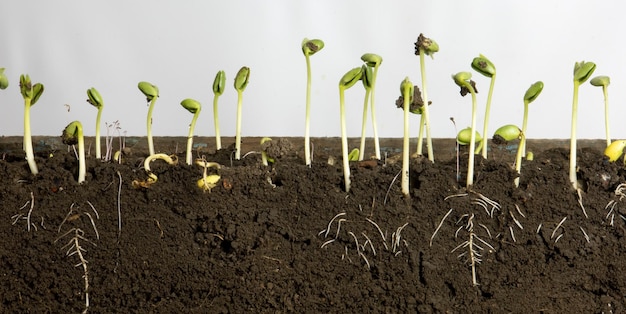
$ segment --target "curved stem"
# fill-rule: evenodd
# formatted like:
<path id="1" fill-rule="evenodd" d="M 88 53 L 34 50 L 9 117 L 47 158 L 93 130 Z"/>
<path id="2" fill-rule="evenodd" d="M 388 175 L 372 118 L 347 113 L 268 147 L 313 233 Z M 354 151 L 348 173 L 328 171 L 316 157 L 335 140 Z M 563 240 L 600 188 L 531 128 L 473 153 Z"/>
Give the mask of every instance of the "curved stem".
<path id="1" fill-rule="evenodd" d="M 155 154 L 153 141 L 152 134 L 152 114 L 155 102 L 156 102 L 157 97 L 153 97 L 151 101 L 150 102 L 149 108 L 147 116 L 147 136 L 149 152 L 150 156 Z"/>
<path id="2" fill-rule="evenodd" d="M 103 107 L 104 106 L 99 106 L 96 121 L 95 142 L 95 155 L 96 159 L 100 159 L 102 158 L 101 151 L 100 124 L 101 120 L 101 115 Z"/>
<path id="3" fill-rule="evenodd" d="M 214 125 L 215 129 L 216 147 L 217 150 L 219 150 L 222 148 L 219 122 L 218 107 L 218 102 L 219 96 L 220 95 L 216 94 L 214 95 L 213 104 Z"/>
<path id="4" fill-rule="evenodd" d="M 607 86 L 603 86 L 603 90 L 605 105 L 605 128 L 606 136 L 607 148 L 611 143 L 610 131 L 609 122 L 609 107 L 608 94 L 608 90 Z"/>
<path id="5" fill-rule="evenodd" d="M 235 155 L 235 159 L 238 160 L 240 159 L 241 151 L 241 127 L 242 105 L 242 95 L 243 91 L 239 90 L 237 91 L 238 95 L 238 98 L 236 127 L 236 131 L 235 148 L 236 148 Z"/>
<path id="6" fill-rule="evenodd" d="M 493 91 L 496 78 L 496 74 L 494 73 L 491 78 L 486 107 L 485 115 L 484 119 L 483 134 L 482 133 L 484 143 L 482 149 L 482 154 L 483 158 L 487 159 L 487 153 L 488 141 L 487 137 L 489 117 Z"/>
<path id="7" fill-rule="evenodd" d="M 434 156 L 432 144 L 432 140 L 430 128 L 429 111 L 426 74 L 425 65 L 424 48 L 419 48 L 420 56 L 420 62 L 422 85 L 422 96 L 424 104 L 424 109 L 422 115 L 424 119 L 424 125 L 426 129 L 427 144 L 428 158 L 431 162 L 434 162 Z M 419 152 L 421 153 L 421 149 Z"/>
<path id="8" fill-rule="evenodd" d="M 38 175 L 38 169 L 34 157 L 30 124 L 30 116 L 31 98 L 24 98 L 24 127 L 23 148 L 26 154 L 26 159 L 29 166 L 30 170 L 33 175 Z"/>
<path id="9" fill-rule="evenodd" d="M 350 173 L 348 153 L 347 134 L 346 127 L 345 114 L 345 110 L 344 89 L 341 85 L 339 88 L 340 98 L 340 113 L 341 127 L 342 145 L 342 149 L 343 169 L 346 194 L 349 192 L 351 183 L 350 178 Z"/>
<path id="10" fill-rule="evenodd" d="M 198 109 L 194 114 L 191 123 L 189 127 L 187 142 L 186 155 L 186 161 L 187 165 L 192 165 L 192 154 L 193 138 L 193 134 L 195 129 L 195 125 L 198 117 L 200 113 L 200 108 L 198 108 Z"/>
<path id="11" fill-rule="evenodd" d="M 370 103 L 372 119 L 373 130 L 375 146 L 375 153 L 376 159 L 380 160 L 381 158 L 380 146 L 377 128 L 376 116 L 375 103 L 375 90 L 377 74 L 379 65 L 377 64 L 374 68 L 372 78 L 371 88 Z"/>
<path id="12" fill-rule="evenodd" d="M 311 86 L 311 73 L 310 60 L 309 56 L 305 54 L 307 73 L 306 99 L 305 125 L 304 147 L 305 149 L 305 163 L 307 166 L 311 166 L 310 138 L 310 108 Z"/>
<path id="13" fill-rule="evenodd" d="M 368 104 L 370 100 L 370 97 L 371 89 L 366 88 L 366 91 L 364 100 L 363 111 L 362 124 L 361 137 L 359 155 L 358 160 L 361 161 L 364 159 L 365 144 L 366 122 L 367 122 Z"/>

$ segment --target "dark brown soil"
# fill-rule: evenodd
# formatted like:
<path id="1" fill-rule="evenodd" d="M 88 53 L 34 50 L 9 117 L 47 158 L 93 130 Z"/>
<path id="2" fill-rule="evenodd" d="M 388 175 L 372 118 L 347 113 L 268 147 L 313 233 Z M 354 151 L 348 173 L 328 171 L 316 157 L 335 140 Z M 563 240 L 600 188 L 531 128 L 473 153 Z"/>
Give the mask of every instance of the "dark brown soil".
<path id="1" fill-rule="evenodd" d="M 202 177 L 202 167 L 186 165 L 179 151 L 179 165 L 171 166 L 157 160 L 151 166 L 159 180 L 148 188 L 132 188 L 132 181 L 148 178 L 141 165 L 146 152 L 133 148 L 120 165 L 88 158 L 87 183 L 76 184 L 76 157 L 62 146 L 53 152 L 40 149 L 37 159 L 41 174 L 33 178 L 20 151 L 7 152 L 0 163 L 1 239 L 0 249 L 2 313 L 78 313 L 86 308 L 85 270 L 79 256 L 86 261 L 90 313 L 258 313 L 262 312 L 335 313 L 617 313 L 626 311 L 625 213 L 626 203 L 613 193 L 626 178 L 623 166 L 606 162 L 597 148 L 579 144 L 579 177 L 584 184 L 583 204 L 589 217 L 584 215 L 568 179 L 568 149 L 554 148 L 535 151 L 535 160 L 523 163 L 520 188 L 514 188 L 513 152 L 495 147 L 487 161 L 477 156 L 475 184 L 471 192 L 464 189 L 467 155 L 461 156 L 459 181 L 453 145 L 433 164 L 422 158 L 411 159 L 410 198 L 403 197 L 400 186 L 399 146 L 386 148 L 387 160 L 352 164 L 352 189 L 345 193 L 337 139 L 315 140 L 315 159 L 311 168 L 304 166 L 301 143 L 292 141 L 294 152 L 282 152 L 274 166 L 262 167 L 259 153 L 244 154 L 259 146 L 244 146 L 242 161 L 232 160 L 230 148 L 215 152 L 199 146 L 207 160 L 221 163 L 221 181 L 209 192 L 200 191 L 195 182 Z M 481 259 L 475 265 L 477 286 L 472 283 L 471 257 Z M 499 204 L 499 208 L 477 201 L 481 195 Z M 617 200 L 611 216 L 606 205 Z M 118 208 L 121 212 L 121 232 L 118 228 Z M 334 165 L 328 165 L 329 156 L 334 157 Z"/>

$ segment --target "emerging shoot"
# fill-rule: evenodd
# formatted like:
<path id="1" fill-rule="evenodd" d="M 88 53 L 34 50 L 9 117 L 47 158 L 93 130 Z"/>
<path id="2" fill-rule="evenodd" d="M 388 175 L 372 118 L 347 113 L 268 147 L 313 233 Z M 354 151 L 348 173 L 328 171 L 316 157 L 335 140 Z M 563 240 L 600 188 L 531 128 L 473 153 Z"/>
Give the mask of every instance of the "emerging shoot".
<path id="1" fill-rule="evenodd" d="M 218 101 L 219 97 L 223 94 L 225 87 L 226 76 L 224 71 L 220 70 L 216 75 L 213 85 L 214 98 L 213 101 L 213 110 L 215 131 L 216 145 L 217 150 L 221 149 L 221 139 L 219 122 L 218 111 Z"/>
<path id="2" fill-rule="evenodd" d="M 221 166 L 215 162 L 208 162 L 203 158 L 201 159 L 196 159 L 195 164 L 199 166 L 203 167 L 203 177 L 197 181 L 197 186 L 201 189 L 206 192 L 210 192 L 212 188 L 216 186 L 221 177 L 218 173 L 212 174 L 208 174 L 208 168 L 215 168 L 218 172 Z"/>
<path id="3" fill-rule="evenodd" d="M 456 139 L 457 144 L 461 146 L 468 146 L 471 140 L 471 128 L 467 127 L 458 132 Z M 474 150 L 474 154 L 478 154 L 483 146 L 483 142 L 484 142 L 482 137 L 478 131 L 474 131 L 474 142 L 476 146 Z"/>
<path id="4" fill-rule="evenodd" d="M 26 159 L 32 174 L 34 175 L 38 174 L 38 169 L 34 157 L 34 153 L 32 144 L 32 140 L 30 122 L 30 109 L 37 101 L 44 91 L 44 86 L 39 83 L 33 85 L 29 76 L 27 75 L 20 75 L 20 90 L 24 100 L 24 127 L 23 148 L 26 154 Z"/>
<path id="5" fill-rule="evenodd" d="M 158 180 L 158 177 L 152 172 L 150 167 L 150 163 L 155 160 L 162 160 L 166 162 L 170 165 L 176 165 L 178 160 L 176 155 L 169 156 L 162 153 L 157 153 L 159 154 L 154 154 L 147 157 L 144 161 L 144 169 L 148 176 L 148 180 L 144 181 L 133 180 L 132 185 L 135 188 L 148 188 Z"/>
<path id="6" fill-rule="evenodd" d="M 266 150 L 269 145 L 269 143 L 273 140 L 269 137 L 265 137 L 261 139 L 260 143 L 261 147 L 261 151 L 262 163 L 264 166 L 268 166 L 270 162 L 271 163 L 275 163 L 275 159 L 270 157 L 269 158 Z"/>
<path id="7" fill-rule="evenodd" d="M 468 167 L 466 187 L 469 190 L 473 184 L 474 165 L 474 161 L 476 136 L 475 132 L 476 126 L 476 111 L 477 107 L 476 102 L 476 91 L 474 82 L 470 80 L 471 78 L 471 72 L 460 72 L 452 77 L 454 81 L 461 89 L 461 95 L 464 96 L 469 92 L 472 97 L 472 114 L 470 131 L 469 154 Z"/>
<path id="8" fill-rule="evenodd" d="M 471 67 L 478 72 L 483 75 L 490 78 L 490 85 L 488 94 L 485 114 L 484 119 L 483 134 L 486 135 L 488 131 L 488 125 L 490 113 L 490 109 L 496 76 L 496 69 L 493 63 L 488 59 L 484 55 L 480 54 L 479 57 L 474 58 L 471 64 Z M 489 141 L 485 140 L 482 146 L 482 155 L 486 160 L 487 154 L 488 142 Z"/>
<path id="9" fill-rule="evenodd" d="M 350 88 L 360 80 L 363 74 L 361 67 L 356 67 L 347 72 L 339 81 L 340 109 L 341 132 L 342 138 L 342 152 L 343 166 L 344 180 L 346 193 L 349 192 L 351 183 L 350 178 L 350 173 L 348 153 L 347 134 L 346 128 L 345 113 L 345 99 L 344 94 L 345 90 Z"/>
<path id="10" fill-rule="evenodd" d="M 186 160 L 187 165 L 192 165 L 192 157 L 193 135 L 194 131 L 196 122 L 201 110 L 201 105 L 198 101 L 191 99 L 186 99 L 181 102 L 181 106 L 194 115 L 190 123 L 187 141 Z"/>
<path id="11" fill-rule="evenodd" d="M 626 147 L 626 140 L 618 140 L 613 142 L 608 146 L 606 147 L 604 151 L 604 155 L 608 158 L 610 162 L 614 162 L 615 161 L 623 154 L 624 150 Z M 626 157 L 625 159 L 625 164 L 626 162 Z"/>
<path id="12" fill-rule="evenodd" d="M 400 88 L 403 99 L 403 117 L 404 123 L 403 146 L 403 155 L 401 185 L 402 192 L 407 198 L 409 195 L 409 135 L 409 116 L 410 104 L 412 100 L 414 89 L 413 83 L 412 83 L 407 76 L 402 82 Z"/>
<path id="13" fill-rule="evenodd" d="M 427 38 L 422 34 L 420 34 L 416 43 L 415 44 L 415 54 L 420 56 L 420 67 L 422 83 L 422 99 L 425 104 L 429 104 L 427 89 L 427 83 L 425 65 L 425 55 L 429 55 L 432 59 L 434 54 L 439 51 L 439 46 L 434 40 Z M 424 106 L 420 121 L 418 144 L 417 152 L 420 156 L 422 153 L 422 141 L 423 143 L 422 131 L 425 126 L 426 130 L 428 157 L 431 162 L 434 162 L 434 155 L 432 145 L 432 139 L 431 135 L 428 105 Z"/>
<path id="14" fill-rule="evenodd" d="M 152 114 L 155 102 L 159 96 L 159 92 L 158 87 L 147 82 L 143 81 L 138 83 L 138 87 L 141 92 L 146 96 L 147 101 L 149 104 L 149 108 L 147 116 L 147 135 L 149 152 L 150 156 L 155 154 L 152 136 Z"/>
<path id="15" fill-rule="evenodd" d="M 238 72 L 235 79 L 234 84 L 234 88 L 236 89 L 238 96 L 237 112 L 235 148 L 236 148 L 235 157 L 236 161 L 240 159 L 241 151 L 241 127 L 242 105 L 242 95 L 249 81 L 250 69 L 244 66 Z"/>
<path id="16" fill-rule="evenodd" d="M 371 53 L 367 53 L 361 56 L 361 60 L 364 61 L 369 68 L 373 68 L 372 72 L 371 77 L 368 84 L 370 85 L 370 103 L 372 119 L 375 147 L 375 153 L 376 159 L 381 160 L 380 146 L 378 134 L 377 125 L 375 105 L 375 89 L 377 74 L 379 67 L 383 60 L 381 56 Z"/>
<path id="17" fill-rule="evenodd" d="M 305 150 L 305 163 L 307 166 L 311 166 L 310 129 L 310 109 L 311 87 L 311 74 L 310 57 L 316 53 L 324 48 L 324 42 L 319 39 L 314 39 L 310 40 L 305 38 L 301 45 L 302 51 L 305 57 L 306 62 L 307 74 L 306 99 L 305 126 L 304 146 Z"/>
<path id="18" fill-rule="evenodd" d="M 521 171 L 521 167 L 522 157 L 526 155 L 526 138 L 528 115 L 528 108 L 529 104 L 535 100 L 539 96 L 543 89 L 544 85 L 542 81 L 537 81 L 529 87 L 525 93 L 523 101 L 524 105 L 524 113 L 519 145 L 518 150 L 516 157 L 516 170 L 520 175 Z M 519 175 L 515 180 L 516 187 L 519 187 Z"/>
<path id="19" fill-rule="evenodd" d="M 69 145 L 76 145 L 77 143 L 78 148 L 79 160 L 79 164 L 78 179 L 77 180 L 79 184 L 85 181 L 86 168 L 85 161 L 85 152 L 83 130 L 82 124 L 78 121 L 72 121 L 63 131 L 62 136 L 62 140 L 64 144 Z"/>
<path id="20" fill-rule="evenodd" d="M 98 111 L 96 120 L 95 143 L 95 156 L 97 160 L 102 158 L 101 152 L 100 135 L 100 127 L 101 115 L 104 105 L 102 98 L 98 91 L 93 87 L 87 90 L 87 95 L 88 97 L 87 102 L 96 107 Z"/>
<path id="21" fill-rule="evenodd" d="M 578 92 L 580 84 L 584 83 L 588 79 L 589 79 L 595 70 L 596 66 L 594 62 L 585 62 L 583 61 L 575 63 L 573 79 L 573 92 L 572 115 L 571 127 L 570 150 L 570 156 L 569 179 L 574 189 L 580 194 L 581 189 L 577 180 L 576 165 L 576 154 L 577 144 L 576 140 L 577 120 L 578 98 Z"/>
<path id="22" fill-rule="evenodd" d="M 607 148 L 611 143 L 610 131 L 609 124 L 609 111 L 608 90 L 608 86 L 610 83 L 610 78 L 607 76 L 598 76 L 590 79 L 590 84 L 594 86 L 602 86 L 603 93 L 604 97 L 605 112 L 605 129 Z"/>

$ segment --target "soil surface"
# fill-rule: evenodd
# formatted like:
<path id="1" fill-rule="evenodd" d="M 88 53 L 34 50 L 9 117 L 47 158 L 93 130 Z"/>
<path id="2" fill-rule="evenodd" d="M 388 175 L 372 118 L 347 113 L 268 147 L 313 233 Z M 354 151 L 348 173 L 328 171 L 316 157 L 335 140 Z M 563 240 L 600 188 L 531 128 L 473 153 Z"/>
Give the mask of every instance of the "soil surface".
<path id="1" fill-rule="evenodd" d="M 626 179 L 623 164 L 606 162 L 598 145 L 578 144 L 578 177 L 583 185 L 582 208 L 568 178 L 569 151 L 557 140 L 551 145 L 529 142 L 529 149 L 535 149 L 535 159 L 523 162 L 519 188 L 514 187 L 514 148 L 494 145 L 487 159 L 476 156 L 474 186 L 466 191 L 467 153 L 462 153 L 458 164 L 452 141 L 435 140 L 435 164 L 422 157 L 411 158 L 409 198 L 402 195 L 400 183 L 400 140 L 389 140 L 383 146 L 385 159 L 351 163 L 351 190 L 345 193 L 338 139 L 315 139 L 313 166 L 305 167 L 301 139 L 274 139 L 278 153 L 273 164 L 263 167 L 257 139 L 244 141 L 241 160 L 233 160 L 233 145 L 215 152 L 212 140 L 198 141 L 193 153 L 221 165 L 220 169 L 208 168 L 207 175 L 220 174 L 220 179 L 209 192 L 197 187 L 204 168 L 185 164 L 184 138 L 157 141 L 157 150 L 179 155 L 176 166 L 157 160 L 150 165 L 158 180 L 147 187 L 134 187 L 133 182 L 147 181 L 143 163 L 146 151 L 130 142 L 121 163 L 96 161 L 91 151 L 87 159 L 87 182 L 77 184 L 77 161 L 73 151 L 64 146 L 39 145 L 36 159 L 41 173 L 31 176 L 18 140 L 0 147 L 4 152 L 0 167 L 0 249 L 2 313 L 189 313 L 609 313 L 626 312 L 626 252 L 625 230 L 626 201 L 615 191 Z M 229 146 L 233 139 L 222 140 Z"/>

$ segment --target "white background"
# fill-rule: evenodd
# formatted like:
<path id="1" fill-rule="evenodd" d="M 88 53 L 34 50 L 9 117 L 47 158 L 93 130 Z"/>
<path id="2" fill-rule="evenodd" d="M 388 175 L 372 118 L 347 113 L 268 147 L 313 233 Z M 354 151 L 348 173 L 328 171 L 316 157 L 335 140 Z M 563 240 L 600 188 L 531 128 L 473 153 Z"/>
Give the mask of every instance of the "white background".
<path id="1" fill-rule="evenodd" d="M 379 71 L 376 99 L 380 137 L 402 137 L 402 111 L 395 108 L 400 82 L 408 75 L 415 85 L 421 85 L 418 57 L 414 55 L 414 43 L 420 32 L 437 41 L 441 49 L 434 59 L 426 58 L 433 137 L 455 137 L 455 130 L 449 118 L 454 117 L 460 129 L 470 124 L 471 98 L 460 96 L 450 76 L 458 71 L 472 71 L 478 85 L 479 127 L 481 131 L 489 79 L 471 70 L 470 63 L 481 52 L 496 65 L 498 74 L 491 113 L 490 133 L 503 124 L 521 124 L 523 108 L 522 98 L 527 88 L 538 79 L 545 83 L 544 91 L 530 107 L 528 138 L 570 138 L 573 66 L 576 61 L 594 61 L 598 66 L 594 75 L 609 75 L 613 81 L 609 89 L 613 138 L 626 138 L 626 64 L 623 27 L 626 6 L 617 1 L 476 0 L 468 1 L 280 0 L 268 1 L 96 1 L 70 0 L 62 1 L 4 1 L 0 13 L 0 67 L 5 67 L 10 81 L 9 88 L 0 92 L 0 135 L 22 135 L 23 102 L 18 84 L 20 74 L 28 73 L 33 81 L 45 84 L 45 93 L 31 111 L 33 135 L 57 135 L 72 120 L 82 120 L 87 135 L 94 135 L 96 109 L 85 102 L 87 88 L 96 87 L 105 100 L 102 124 L 118 120 L 127 135 L 141 136 L 146 134 L 146 101 L 136 86 L 139 81 L 149 81 L 159 87 L 161 96 L 155 105 L 153 131 L 155 136 L 186 136 L 191 115 L 179 105 L 184 98 L 194 98 L 204 105 L 196 130 L 196 135 L 213 137 L 212 84 L 217 70 L 226 70 L 228 87 L 220 100 L 220 119 L 223 136 L 234 136 L 237 95 L 233 87 L 234 75 L 244 65 L 251 67 L 250 83 L 244 93 L 242 136 L 304 136 L 306 69 L 300 46 L 303 37 L 324 39 L 326 47 L 311 58 L 313 74 L 311 134 L 318 137 L 340 137 L 338 81 L 346 71 L 362 64 L 360 57 L 365 52 L 378 53 L 384 60 Z M 603 96 L 600 87 L 592 87 L 588 82 L 580 87 L 578 138 L 604 138 Z M 360 135 L 364 91 L 360 83 L 346 92 L 349 136 L 356 137 Z M 411 119 L 413 136 L 417 136 L 418 115 Z M 372 135 L 371 123 L 366 130 Z"/>

